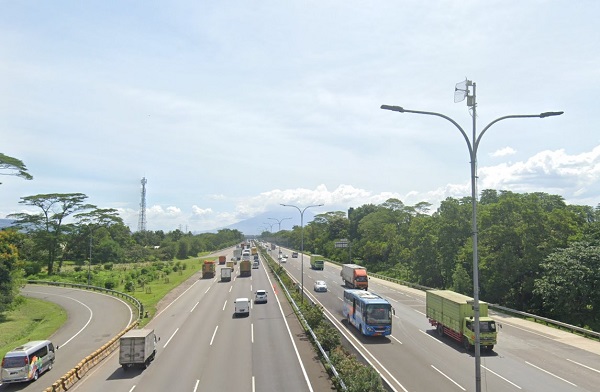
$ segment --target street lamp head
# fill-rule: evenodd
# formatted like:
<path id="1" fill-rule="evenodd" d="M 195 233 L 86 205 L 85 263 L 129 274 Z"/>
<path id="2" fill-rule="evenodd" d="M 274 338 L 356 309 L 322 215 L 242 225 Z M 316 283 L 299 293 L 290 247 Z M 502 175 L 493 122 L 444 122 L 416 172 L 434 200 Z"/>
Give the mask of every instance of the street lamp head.
<path id="1" fill-rule="evenodd" d="M 563 114 L 564 112 L 565 111 L 561 111 L 557 112 L 545 112 L 540 114 L 539 117 L 542 118 L 554 116 L 558 116 Z"/>
<path id="2" fill-rule="evenodd" d="M 399 106 L 381 105 L 381 109 L 394 111 L 401 112 L 405 112 L 404 108 Z"/>

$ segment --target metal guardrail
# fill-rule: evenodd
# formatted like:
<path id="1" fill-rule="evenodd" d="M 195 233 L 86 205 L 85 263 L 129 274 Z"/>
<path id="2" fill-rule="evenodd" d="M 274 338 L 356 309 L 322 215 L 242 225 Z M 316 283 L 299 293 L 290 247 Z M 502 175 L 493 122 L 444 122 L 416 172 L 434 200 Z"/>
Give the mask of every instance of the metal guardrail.
<path id="1" fill-rule="evenodd" d="M 345 391 L 347 391 L 347 387 L 332 363 L 328 355 L 321 345 L 316 335 L 306 320 L 300 309 L 285 285 L 281 280 L 278 274 L 274 273 L 274 274 L 282 288 L 304 327 L 310 334 L 313 340 L 316 344 L 321 354 L 327 363 L 329 368 L 340 384 L 341 388 Z M 271 261 L 268 263 L 270 268 L 273 272 L 273 264 L 277 264 L 270 255 L 264 253 L 264 252 L 261 248 L 261 251 L 263 258 L 268 257 Z M 292 276 L 288 273 L 287 269 L 283 271 L 288 275 L 288 277 L 293 280 Z"/>
<path id="2" fill-rule="evenodd" d="M 141 302 L 128 294 L 95 286 L 91 286 L 66 282 L 50 281 L 28 280 L 27 283 L 32 284 L 43 284 L 53 286 L 71 287 L 76 288 L 104 292 L 114 296 L 126 299 L 134 305 L 138 310 L 138 318 L 126 328 L 97 350 L 80 361 L 76 366 L 61 377 L 49 387 L 44 390 L 44 392 L 50 392 L 67 391 L 91 369 L 108 356 L 119 347 L 120 337 L 128 331 L 137 326 L 143 316 L 144 308 Z"/>
<path id="3" fill-rule="evenodd" d="M 488 308 L 501 312 L 519 316 L 523 318 L 531 319 L 535 322 L 553 326 L 562 329 L 566 330 L 572 333 L 577 333 L 589 338 L 593 338 L 600 341 L 600 332 L 595 331 L 579 327 L 526 312 L 521 311 L 495 304 L 488 303 Z M 432 288 L 416 284 L 385 276 L 386 275 L 373 274 L 369 273 L 369 276 L 379 279 L 402 285 L 424 291 L 432 289 Z M 325 261 L 340 266 L 344 264 L 342 263 L 324 258 Z"/>
<path id="4" fill-rule="evenodd" d="M 92 286 L 67 282 L 57 281 L 31 280 L 27 280 L 27 284 L 43 284 L 53 286 L 71 287 L 76 288 L 94 291 L 104 292 L 114 296 L 123 298 L 127 300 L 135 306 L 138 310 L 138 317 L 139 319 L 143 318 L 143 314 L 144 310 L 143 304 L 136 298 L 128 294 L 117 291 L 96 286 Z"/>

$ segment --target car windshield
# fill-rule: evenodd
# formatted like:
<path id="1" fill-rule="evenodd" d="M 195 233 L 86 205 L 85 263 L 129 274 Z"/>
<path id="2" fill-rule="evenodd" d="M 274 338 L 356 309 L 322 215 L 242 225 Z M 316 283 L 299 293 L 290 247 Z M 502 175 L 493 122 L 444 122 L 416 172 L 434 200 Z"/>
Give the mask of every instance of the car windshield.
<path id="1" fill-rule="evenodd" d="M 265 295 L 266 295 L 266 292 L 262 290 L 258 290 L 256 294 L 260 296 Z"/>
<path id="2" fill-rule="evenodd" d="M 367 305 L 367 318 L 366 323 L 372 325 L 378 324 L 381 325 L 386 325 L 391 324 L 391 316 L 390 305 L 384 304 L 374 304 L 370 305 Z"/>

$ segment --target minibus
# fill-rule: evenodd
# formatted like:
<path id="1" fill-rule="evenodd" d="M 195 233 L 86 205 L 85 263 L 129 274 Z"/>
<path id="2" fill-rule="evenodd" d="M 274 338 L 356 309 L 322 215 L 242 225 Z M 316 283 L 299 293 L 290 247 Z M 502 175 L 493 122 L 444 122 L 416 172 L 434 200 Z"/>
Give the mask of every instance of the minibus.
<path id="1" fill-rule="evenodd" d="M 22 345 L 7 353 L 2 360 L 0 371 L 2 383 L 10 383 L 34 381 L 44 372 L 52 369 L 55 359 L 55 349 L 53 344 L 47 339 L 42 341 L 32 341 Z"/>

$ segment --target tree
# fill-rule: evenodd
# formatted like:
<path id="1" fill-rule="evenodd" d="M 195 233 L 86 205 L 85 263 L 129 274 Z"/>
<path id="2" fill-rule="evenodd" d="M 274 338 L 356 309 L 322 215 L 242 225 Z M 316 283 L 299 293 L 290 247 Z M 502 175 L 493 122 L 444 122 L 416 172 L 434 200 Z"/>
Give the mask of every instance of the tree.
<path id="1" fill-rule="evenodd" d="M 19 241 L 20 234 L 13 230 L 4 230 L 0 232 L 0 314 L 1 314 L 10 308 L 18 291 L 18 286 L 16 276 L 18 256 L 17 244 Z"/>
<path id="2" fill-rule="evenodd" d="M 19 177 L 23 178 L 27 180 L 32 180 L 33 178 L 29 173 L 24 163 L 20 160 L 16 158 L 8 156 L 0 152 L 0 175 L 10 175 Z M 10 173 L 3 173 L 2 170 L 8 170 Z"/>
<path id="3" fill-rule="evenodd" d="M 587 242 L 577 242 L 572 244 L 567 248 L 559 250 L 549 255 L 541 265 L 542 273 L 540 278 L 535 281 L 534 293 L 542 297 L 543 304 L 543 311 L 553 318 L 582 327 L 589 326 L 596 331 L 600 326 L 600 290 L 598 290 L 598 282 L 600 282 L 600 247 L 596 240 L 595 243 Z"/>
<path id="4" fill-rule="evenodd" d="M 47 252 L 47 263 L 48 275 L 54 274 L 54 262 L 61 248 L 60 246 L 64 236 L 65 226 L 65 219 L 69 216 L 79 211 L 86 209 L 94 208 L 94 206 L 84 203 L 88 196 L 81 193 L 70 193 L 64 194 L 54 193 L 52 194 L 41 194 L 30 196 L 22 197 L 18 203 L 41 208 L 42 212 L 38 214 L 17 213 L 8 216 L 16 219 L 15 225 L 34 235 L 39 244 L 45 248 Z"/>

